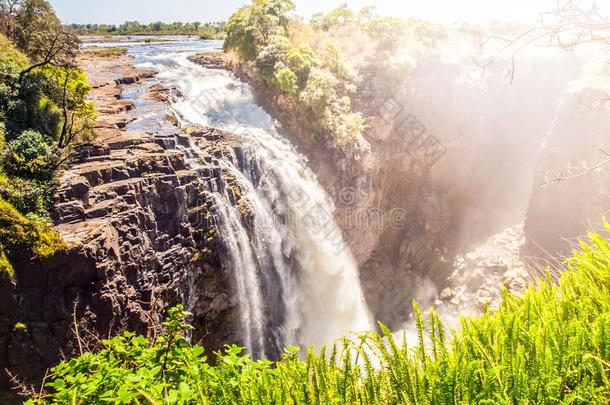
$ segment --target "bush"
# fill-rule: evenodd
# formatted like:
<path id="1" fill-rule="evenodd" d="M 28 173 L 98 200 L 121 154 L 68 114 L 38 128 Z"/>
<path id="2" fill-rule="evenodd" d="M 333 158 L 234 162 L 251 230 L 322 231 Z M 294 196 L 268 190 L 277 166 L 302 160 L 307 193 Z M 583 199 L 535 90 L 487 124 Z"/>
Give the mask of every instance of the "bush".
<path id="1" fill-rule="evenodd" d="M 276 71 L 276 65 L 282 61 L 286 51 L 280 43 L 275 43 L 275 42 L 266 46 L 258 55 L 256 59 L 256 65 L 260 74 L 264 80 L 269 82 L 273 78 Z M 280 36 L 274 36 L 277 38 Z"/>
<path id="2" fill-rule="evenodd" d="M 286 58 L 287 65 L 296 73 L 300 80 L 305 80 L 310 70 L 314 65 L 316 61 L 316 56 L 313 50 L 306 44 L 301 44 L 296 47 L 291 48 L 287 53 Z"/>
<path id="3" fill-rule="evenodd" d="M 5 253 L 0 245 L 0 279 L 7 280 L 15 280 L 15 275 L 14 270 Z"/>
<path id="4" fill-rule="evenodd" d="M 605 404 L 610 402 L 610 383 L 608 373 L 610 361 L 610 243 L 598 235 L 590 234 L 591 245 L 581 244 L 581 250 L 570 260 L 558 283 L 550 280 L 540 280 L 537 287 L 532 286 L 521 296 L 505 293 L 501 306 L 496 310 L 486 309 L 481 316 L 461 319 L 461 330 L 446 330 L 435 311 L 430 311 L 427 323 L 415 303 L 414 312 L 418 334 L 415 342 L 397 342 L 393 334 L 383 326 L 383 335 L 372 332 L 340 340 L 316 354 L 311 349 L 303 361 L 299 360 L 297 348 L 289 347 L 281 361 L 253 361 L 236 346 L 228 346 L 217 358 L 214 366 L 207 364 L 201 347 L 190 344 L 184 339 L 187 313 L 180 307 L 170 310 L 163 335 L 156 342 L 130 333 L 103 342 L 105 349 L 97 353 L 88 353 L 60 364 L 52 370 L 47 388 L 49 392 L 31 400 L 28 404 L 55 403 L 124 403 L 281 404 L 343 404 L 348 403 L 371 404 L 517 404 L 536 403 Z"/>
<path id="5" fill-rule="evenodd" d="M 66 248 L 65 242 L 54 228 L 51 222 L 46 218 L 32 213 L 28 213 L 27 218 L 31 225 L 31 240 L 30 244 L 31 248 L 31 257 L 35 259 L 42 259 L 50 257 Z"/>
<path id="6" fill-rule="evenodd" d="M 17 48 L 13 43 L 2 34 L 0 34 L 0 73 L 5 74 L 15 75 L 25 68 L 29 65 L 28 57 L 19 50 Z"/>
<path id="7" fill-rule="evenodd" d="M 4 122 L 0 122 L 0 155 L 1 157 L 4 152 L 5 144 L 6 139 L 5 136 L 5 126 Z"/>
<path id="8" fill-rule="evenodd" d="M 65 248 L 64 242 L 47 219 L 31 214 L 25 216 L 19 212 L 16 208 L 6 201 L 0 199 L 0 249 L 6 256 L 8 260 L 30 258 L 46 258 Z"/>
<path id="9" fill-rule="evenodd" d="M 32 212 L 42 216 L 48 216 L 48 212 L 52 206 L 52 198 L 59 184 L 56 179 L 43 180 L 24 178 L 15 176 L 10 177 L 0 174 L 0 198 L 9 202 L 22 213 L 25 214 Z"/>
<path id="10" fill-rule="evenodd" d="M 307 82 L 306 86 L 300 95 L 300 100 L 304 106 L 312 111 L 319 116 L 322 116 L 328 106 L 338 98 L 338 96 L 335 90 L 336 82 L 336 78 L 330 72 L 320 69 L 312 69 Z"/>
<path id="11" fill-rule="evenodd" d="M 364 30 L 382 51 L 391 52 L 399 46 L 404 38 L 406 31 L 406 24 L 402 19 L 394 17 L 373 17 Z"/>
<path id="12" fill-rule="evenodd" d="M 286 17 L 286 13 L 294 8 L 294 3 L 290 0 L 254 0 L 250 6 L 243 7 L 231 16 L 225 25 L 226 37 L 224 42 L 224 46 L 225 51 L 235 51 L 242 60 L 248 61 L 252 61 L 256 59 L 259 52 L 268 45 L 270 44 L 270 39 L 276 36 L 282 36 L 286 34 L 288 20 Z"/>
<path id="13" fill-rule="evenodd" d="M 278 71 L 275 75 L 275 79 L 278 87 L 281 91 L 291 94 L 295 94 L 299 91 L 298 83 L 298 79 L 295 73 L 291 69 L 287 68 L 283 68 Z"/>
<path id="14" fill-rule="evenodd" d="M 60 160 L 60 154 L 58 149 L 52 140 L 38 132 L 31 130 L 26 130 L 15 140 L 7 143 L 3 158 L 3 165 L 8 174 L 20 176 L 29 176 L 39 179 L 50 179 Z"/>

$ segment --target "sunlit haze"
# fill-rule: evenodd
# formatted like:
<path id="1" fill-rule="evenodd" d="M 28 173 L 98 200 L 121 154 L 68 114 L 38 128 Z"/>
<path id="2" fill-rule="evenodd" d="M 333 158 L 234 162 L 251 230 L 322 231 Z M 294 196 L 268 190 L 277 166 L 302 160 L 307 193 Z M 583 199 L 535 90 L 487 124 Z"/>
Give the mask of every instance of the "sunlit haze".
<path id="1" fill-rule="evenodd" d="M 461 1 L 439 0 L 416 1 L 370 0 L 314 0 L 297 2 L 297 14 L 308 17 L 317 12 L 326 12 L 345 3 L 353 9 L 373 5 L 379 14 L 406 17 L 423 18 L 448 23 L 464 21 L 478 23 L 483 23 L 495 20 L 505 20 L 529 23 L 535 22 L 540 13 L 554 8 L 557 0 L 516 0 L 512 1 L 496 0 L 465 0 Z M 60 17 L 65 23 L 108 23 L 117 24 L 129 20 L 136 20 L 142 23 L 157 21 L 171 22 L 176 21 L 214 21 L 225 20 L 238 8 L 250 2 L 246 0 L 209 1 L 189 0 L 132 0 L 128 1 L 110 0 L 99 2 L 72 0 L 50 0 Z"/>

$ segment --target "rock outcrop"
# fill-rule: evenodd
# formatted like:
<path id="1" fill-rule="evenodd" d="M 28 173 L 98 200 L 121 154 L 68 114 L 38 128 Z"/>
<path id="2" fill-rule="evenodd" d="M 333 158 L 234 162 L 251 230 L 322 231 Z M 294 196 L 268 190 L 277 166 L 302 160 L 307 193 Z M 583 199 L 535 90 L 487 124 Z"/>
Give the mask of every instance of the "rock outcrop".
<path id="1" fill-rule="evenodd" d="M 292 110 L 286 108 L 279 95 L 256 77 L 249 68 L 226 57 L 222 61 L 218 53 L 191 56 L 190 60 L 210 69 L 229 69 L 252 87 L 258 103 L 278 121 L 282 135 L 289 139 L 307 157 L 309 165 L 336 205 L 335 218 L 359 265 L 361 280 L 368 306 L 376 319 L 391 327 L 399 327 L 405 320 L 419 282 L 425 279 L 441 285 L 446 284 L 451 264 L 445 259 L 452 255 L 446 251 L 447 240 L 451 235 L 445 231 L 451 227 L 450 199 L 446 190 L 429 181 L 430 167 L 423 162 L 427 157 L 411 153 L 405 146 L 405 139 L 401 138 L 399 124 L 393 118 L 381 117 L 376 109 L 364 113 L 371 122 L 370 128 L 357 141 L 356 156 L 347 156 L 343 151 L 329 147 L 321 142 L 312 142 L 295 118 Z M 368 100 L 361 103 L 377 106 L 376 102 Z"/>
<path id="2" fill-rule="evenodd" d="M 556 112 L 556 118 L 546 137 L 544 144 L 539 153 L 533 190 L 528 207 L 525 226 L 528 238 L 523 252 L 530 262 L 546 265 L 549 260 L 553 265 L 557 264 L 557 258 L 569 257 L 578 239 L 584 239 L 588 231 L 604 232 L 603 219 L 610 219 L 610 194 L 608 193 L 610 181 L 610 138 L 606 129 L 610 123 L 610 117 L 605 106 L 591 106 L 584 102 L 588 96 L 586 91 L 572 91 L 563 95 Z"/>
<path id="3" fill-rule="evenodd" d="M 52 216 L 58 230 L 68 245 L 67 250 L 48 260 L 19 263 L 16 267 L 16 284 L 2 282 L 0 304 L 0 366 L 25 379 L 39 379 L 60 357 L 78 353 L 84 345 L 96 345 L 96 335 L 103 338 L 126 329 L 155 334 L 167 308 L 182 302 L 193 312 L 194 341 L 201 340 L 211 353 L 227 342 L 237 342 L 237 303 L 230 293 L 232 278 L 222 270 L 219 255 L 221 251 L 213 222 L 214 205 L 209 190 L 230 186 L 230 176 L 223 178 L 218 158 L 228 155 L 233 147 L 229 134 L 207 128 L 191 129 L 189 135 L 164 118 L 169 91 L 153 84 L 151 72 L 134 70 L 128 57 L 108 58 L 85 56 L 81 61 L 82 68 L 88 72 L 93 89 L 91 96 L 97 107 L 96 139 L 78 147 L 71 162 L 62 173 Z M 138 122 L 142 109 L 156 109 L 154 131 L 133 129 L 147 126 Z M 121 94 L 133 91 L 141 95 L 136 108 L 133 101 L 122 99 Z M 201 153 L 196 157 L 185 152 L 192 143 Z M 1 384 L 8 385 L 4 375 Z"/>

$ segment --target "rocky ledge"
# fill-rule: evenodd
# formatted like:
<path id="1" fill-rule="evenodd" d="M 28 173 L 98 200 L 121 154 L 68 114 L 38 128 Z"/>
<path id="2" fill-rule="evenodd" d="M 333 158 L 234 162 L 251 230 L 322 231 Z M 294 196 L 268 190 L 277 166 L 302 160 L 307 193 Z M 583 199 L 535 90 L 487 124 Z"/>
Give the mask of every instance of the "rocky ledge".
<path id="1" fill-rule="evenodd" d="M 0 369 L 8 369 L 21 378 L 35 380 L 62 357 L 78 353 L 83 346 L 94 347 L 104 338 L 125 329 L 154 334 L 166 310 L 177 303 L 184 302 L 194 314 L 192 321 L 196 328 L 192 338 L 202 341 L 210 352 L 219 349 L 223 343 L 236 341 L 237 303 L 230 293 L 232 278 L 222 270 L 213 218 L 214 203 L 209 190 L 235 186 L 223 177 L 218 159 L 227 155 L 236 147 L 229 134 L 207 128 L 179 129 L 164 103 L 172 95 L 153 80 L 154 72 L 134 69 L 130 57 L 108 57 L 85 55 L 79 63 L 87 71 L 93 90 L 90 96 L 97 108 L 96 139 L 78 147 L 72 161 L 62 173 L 52 215 L 58 230 L 68 245 L 67 250 L 48 260 L 20 263 L 16 268 L 16 283 L 0 285 Z M 154 131 L 133 131 L 144 111 L 156 110 Z M 194 146 L 200 152 L 196 159 L 185 154 L 185 149 Z M 125 94 L 137 94 L 136 101 L 122 98 Z M 8 382 L 5 374 L 0 382 L 5 387 Z M 77 329 L 80 340 L 75 339 Z"/>

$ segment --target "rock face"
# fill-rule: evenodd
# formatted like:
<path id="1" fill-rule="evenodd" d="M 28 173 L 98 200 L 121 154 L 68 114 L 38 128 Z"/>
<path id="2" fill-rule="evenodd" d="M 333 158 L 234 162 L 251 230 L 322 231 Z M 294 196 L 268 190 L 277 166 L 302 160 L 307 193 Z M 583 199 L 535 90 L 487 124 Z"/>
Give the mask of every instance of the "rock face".
<path id="1" fill-rule="evenodd" d="M 441 285 L 446 282 L 450 264 L 444 258 L 450 255 L 445 250 L 449 236 L 445 229 L 451 228 L 448 192 L 429 181 L 430 167 L 422 163 L 427 157 L 411 153 L 402 143 L 398 123 L 393 118 L 381 117 L 378 111 L 368 111 L 364 114 L 370 118 L 370 129 L 357 139 L 354 156 L 347 156 L 341 151 L 329 148 L 320 142 L 311 142 L 297 122 L 291 109 L 282 108 L 285 104 L 279 96 L 263 82 L 259 81 L 247 66 L 234 63 L 226 58 L 223 68 L 232 70 L 237 76 L 252 86 L 257 100 L 281 125 L 280 131 L 308 158 L 309 165 L 335 203 L 335 218 L 359 265 L 361 281 L 367 303 L 375 318 L 392 328 L 400 326 L 406 319 L 418 282 L 424 279 Z M 190 59 L 208 68 L 220 68 L 219 54 L 201 54 Z M 377 105 L 371 99 L 359 104 Z"/>
<path id="2" fill-rule="evenodd" d="M 97 139 L 78 148 L 72 161 L 62 173 L 52 216 L 68 247 L 66 251 L 48 260 L 20 263 L 16 268 L 16 284 L 3 283 L 0 287 L 0 368 L 7 368 L 23 379 L 37 379 L 62 356 L 77 353 L 80 349 L 75 339 L 76 328 L 81 338 L 80 345 L 95 344 L 94 334 L 103 338 L 125 329 L 154 334 L 167 308 L 182 302 L 193 312 L 194 341 L 202 340 L 210 354 L 227 342 L 237 342 L 237 303 L 231 295 L 232 278 L 222 270 L 213 218 L 214 207 L 210 193 L 211 185 L 218 189 L 231 185 L 223 177 L 218 160 L 232 149 L 230 135 L 203 127 L 189 135 L 167 122 L 160 113 L 155 132 L 126 130 L 130 123 L 137 127 L 138 108 L 156 108 L 161 113 L 168 109 L 157 100 L 167 100 L 167 94 L 155 86 L 150 93 L 145 90 L 136 110 L 132 101 L 120 99 L 121 93 L 128 90 L 124 83 L 138 83 L 146 89 L 146 79 L 151 73 L 134 71 L 127 57 L 108 59 L 88 57 L 80 62 L 89 75 L 94 88 L 91 97 L 98 107 Z M 195 165 L 183 150 L 192 141 L 202 150 Z M 25 324 L 25 328 L 13 328 L 17 322 Z"/>
<path id="3" fill-rule="evenodd" d="M 489 238 L 522 223 L 528 207 L 539 150 L 556 112 L 553 103 L 581 68 L 582 62 L 572 58 L 564 60 L 542 57 L 521 61 L 515 83 L 506 83 L 505 73 L 511 66 L 511 60 L 498 61 L 483 75 L 467 73 L 461 63 L 428 56 L 422 58 L 411 72 L 405 72 L 403 84 L 384 64 L 384 58 L 356 62 L 369 67 L 359 72 L 363 77 L 362 84 L 353 100 L 353 108 L 367 118 L 369 127 L 355 143 L 355 156 L 349 157 L 318 142 L 310 142 L 281 95 L 258 79 L 252 68 L 225 58 L 225 66 L 251 85 L 259 103 L 281 123 L 283 133 L 308 157 L 310 165 L 337 206 L 335 216 L 358 262 L 368 305 L 376 319 L 391 327 L 398 327 L 405 321 L 413 298 L 423 299 L 417 291 L 434 290 L 434 294 L 467 279 L 452 274 L 458 257 L 487 242 Z M 561 204 L 558 194 L 548 194 L 548 198 L 537 192 L 530 207 L 526 233 L 549 231 L 548 222 L 537 232 L 534 221 L 542 222 L 547 199 L 554 199 L 554 204 Z M 220 68 L 219 56 L 203 54 L 191 59 L 209 68 Z M 470 272 L 473 263 L 462 266 L 457 262 L 458 271 Z M 503 274 L 488 277 L 495 286 Z M 577 218 L 582 220 L 585 207 L 579 207 Z M 588 190 L 602 189 L 599 182 Z"/>
<path id="4" fill-rule="evenodd" d="M 526 217 L 525 228 L 528 236 L 524 254 L 535 263 L 540 262 L 544 264 L 555 257 L 566 257 L 570 255 L 577 239 L 585 237 L 588 230 L 603 231 L 602 218 L 609 218 L 610 196 L 608 192 L 610 183 L 610 163 L 605 163 L 610 157 L 610 138 L 606 129 L 610 124 L 610 117 L 604 105 L 598 107 L 590 106 L 583 102 L 588 95 L 580 92 L 564 94 L 557 108 L 557 118 L 547 135 L 544 146 L 539 152 L 535 182 Z"/>

